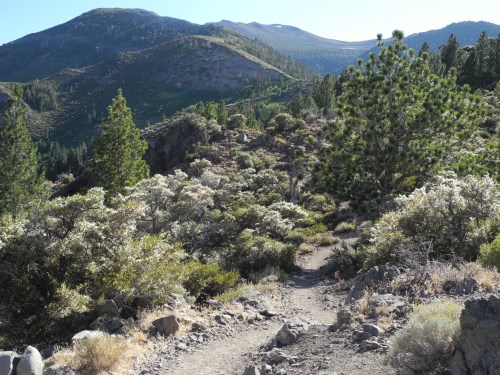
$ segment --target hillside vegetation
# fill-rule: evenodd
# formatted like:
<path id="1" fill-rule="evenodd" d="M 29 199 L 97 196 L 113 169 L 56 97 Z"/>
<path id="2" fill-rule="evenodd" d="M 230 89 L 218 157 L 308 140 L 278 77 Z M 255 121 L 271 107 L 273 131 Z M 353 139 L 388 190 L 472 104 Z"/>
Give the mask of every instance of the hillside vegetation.
<path id="1" fill-rule="evenodd" d="M 378 37 L 378 51 L 336 76 L 329 75 L 305 85 L 298 64 L 280 68 L 287 61 L 259 42 L 250 42 L 234 33 L 212 28 L 211 35 L 188 35 L 135 51 L 124 51 L 92 66 L 67 69 L 44 80 L 1 84 L 0 105 L 5 109 L 0 128 L 0 334 L 0 346 L 14 348 L 27 342 L 72 344 L 65 362 L 83 371 L 109 371 L 125 352 L 124 339 L 145 345 L 151 339 L 163 358 L 174 339 L 176 351 L 188 351 L 186 340 L 209 339 L 208 328 L 188 316 L 206 314 L 214 325 L 231 328 L 228 322 L 238 320 L 252 324 L 267 319 L 277 323 L 311 304 L 320 322 L 312 339 L 306 331 L 314 324 L 305 317 L 300 323 L 288 321 L 254 358 L 287 357 L 275 347 L 299 344 L 303 333 L 312 346 L 304 363 L 315 372 L 319 365 L 307 362 L 320 354 L 322 366 L 330 365 L 324 354 L 334 352 L 329 340 L 350 350 L 387 352 L 386 361 L 400 370 L 428 373 L 446 371 L 458 345 L 459 317 L 465 294 L 499 293 L 500 173 L 499 163 L 500 101 L 499 65 L 500 37 L 490 38 L 482 32 L 475 46 L 460 48 L 452 34 L 437 54 L 424 46 L 419 52 L 405 45 L 403 31 L 393 31 L 391 44 Z M 35 121 L 39 129 L 71 145 L 92 138 L 92 144 L 69 148 L 54 141 L 35 143 L 28 132 L 28 121 Z M 280 288 L 272 306 L 256 291 L 288 279 L 295 291 Z M 100 335 L 72 343 L 73 334 L 89 327 L 119 336 Z M 294 374 L 296 360 L 281 360 Z M 313 261 L 298 258 L 310 253 L 322 253 Z M 159 314 L 161 320 L 141 319 L 142 314 Z M 328 251 L 334 252 L 328 263 L 318 269 Z M 95 364 L 111 353 L 113 363 Z M 174 313 L 189 310 L 181 323 Z M 277 312 L 280 303 L 296 310 Z M 99 15 L 130 13 L 98 10 Z M 154 15 L 132 10 L 133 17 Z M 240 307 L 254 315 L 232 313 Z M 249 289 L 254 293 L 250 299 L 241 295 Z M 239 303 L 229 307 L 216 299 Z M 139 130 L 146 120 L 155 123 Z M 36 147 L 49 152 L 40 157 Z M 296 269 L 306 261 L 309 268 Z M 165 320 L 174 327 L 168 331 Z"/>

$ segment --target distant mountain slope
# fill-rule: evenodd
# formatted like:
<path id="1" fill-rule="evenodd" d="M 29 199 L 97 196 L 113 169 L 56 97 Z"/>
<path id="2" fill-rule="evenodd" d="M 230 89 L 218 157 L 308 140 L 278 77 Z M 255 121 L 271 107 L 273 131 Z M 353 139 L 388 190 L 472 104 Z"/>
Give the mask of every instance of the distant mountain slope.
<path id="1" fill-rule="evenodd" d="M 359 42 L 345 42 L 337 40 L 323 38 L 295 27 L 291 26 L 275 24 L 271 25 L 265 25 L 254 22 L 248 24 L 231 22 L 231 21 L 225 20 L 210 24 L 218 26 L 224 26 L 250 38 L 255 38 L 266 43 L 284 54 L 288 55 L 305 64 L 318 73 L 323 75 L 327 73 L 339 73 L 349 65 L 354 63 L 356 59 L 364 52 L 372 48 L 376 44 L 376 40 L 363 41 Z"/>
<path id="2" fill-rule="evenodd" d="M 350 65 L 355 63 L 356 59 L 360 57 L 367 58 L 369 51 L 376 51 L 376 40 L 356 42 L 347 42 L 323 38 L 307 32 L 296 27 L 276 24 L 270 25 L 265 25 L 254 22 L 250 23 L 237 23 L 224 20 L 211 25 L 228 27 L 250 38 L 256 38 L 268 44 L 282 53 L 287 54 L 309 66 L 313 70 L 320 74 L 332 73 L 337 74 Z M 489 36 L 497 36 L 500 32 L 500 26 L 491 23 L 466 21 L 451 24 L 443 28 L 410 35 L 405 38 L 405 43 L 410 47 L 418 51 L 426 40 L 429 44 L 432 51 L 436 52 L 440 46 L 446 43 L 450 35 L 454 33 L 461 46 L 476 43 L 480 33 L 485 30 Z"/>
<path id="3" fill-rule="evenodd" d="M 423 43 L 427 41 L 432 52 L 437 52 L 440 46 L 446 43 L 451 34 L 454 34 L 461 47 L 468 45 L 475 45 L 477 42 L 480 34 L 484 31 L 491 37 L 495 37 L 500 34 L 500 25 L 482 21 L 476 22 L 467 21 L 463 22 L 453 23 L 443 28 L 409 35 L 405 38 L 405 42 L 409 47 L 413 48 L 417 51 L 422 47 Z"/>
<path id="4" fill-rule="evenodd" d="M 0 47 L 0 81 L 26 81 L 51 75 L 65 68 L 81 67 L 98 63 L 104 61 L 121 51 L 132 51 L 147 48 L 185 35 L 202 34 L 207 33 L 207 27 L 194 24 L 178 19 L 166 17 L 161 17 L 153 13 L 138 9 L 96 9 L 50 29 L 29 35 Z"/>
<path id="5" fill-rule="evenodd" d="M 111 58 L 119 52 L 126 52 L 142 50 L 157 45 L 163 44 L 179 38 L 193 35 L 218 36 L 225 37 L 229 43 L 231 33 L 211 25 L 198 25 L 179 19 L 158 16 L 154 13 L 139 9 L 95 9 L 67 22 L 44 31 L 28 35 L 18 40 L 0 46 L 0 81 L 12 81 L 25 82 L 46 77 L 57 73 L 63 69 L 83 67 L 100 63 Z M 237 40 L 239 48 L 249 52 L 291 74 L 301 78 L 313 75 L 307 68 L 273 50 L 268 46 L 238 35 L 232 35 L 232 40 Z"/>
<path id="6" fill-rule="evenodd" d="M 231 100 L 238 100 L 249 95 L 249 88 L 254 90 L 263 85 L 270 84 L 274 85 L 295 79 L 282 71 L 220 38 L 208 36 L 189 36 L 139 51 L 120 53 L 107 61 L 87 67 L 67 69 L 44 80 L 59 88 L 58 107 L 48 112 L 29 111 L 33 132 L 39 136 L 49 133 L 50 140 L 57 140 L 65 144 L 77 144 L 83 141 L 89 141 L 103 118 L 107 115 L 106 108 L 121 87 L 129 105 L 132 109 L 135 121 L 140 126 L 159 121 L 165 115 L 171 115 L 177 110 L 202 100 L 217 100 L 222 97 Z M 13 88 L 13 84 L 0 84 L 0 94 Z"/>

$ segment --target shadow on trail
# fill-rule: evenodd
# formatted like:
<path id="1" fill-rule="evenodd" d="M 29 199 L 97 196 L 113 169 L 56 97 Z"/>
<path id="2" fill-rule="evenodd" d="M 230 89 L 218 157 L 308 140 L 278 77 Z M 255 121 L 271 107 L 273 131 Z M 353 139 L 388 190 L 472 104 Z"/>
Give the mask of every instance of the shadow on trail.
<path id="1" fill-rule="evenodd" d="M 307 269 L 300 268 L 299 270 L 295 271 L 289 275 L 288 280 L 288 285 L 293 288 L 300 289 L 305 289 L 312 288 L 318 284 L 318 283 L 324 279 L 323 273 L 319 270 L 315 270 Z"/>

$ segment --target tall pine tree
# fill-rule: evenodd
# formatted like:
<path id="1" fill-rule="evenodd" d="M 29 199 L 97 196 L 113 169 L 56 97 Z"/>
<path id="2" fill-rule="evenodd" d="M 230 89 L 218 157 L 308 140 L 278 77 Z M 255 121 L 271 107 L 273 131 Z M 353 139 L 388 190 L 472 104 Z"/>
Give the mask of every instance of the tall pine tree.
<path id="1" fill-rule="evenodd" d="M 413 189 L 416 183 L 426 178 L 438 164 L 447 151 L 457 142 L 463 142 L 482 119 L 482 108 L 479 97 L 471 95 L 467 86 L 462 89 L 456 86 L 455 70 L 451 69 L 449 77 L 442 78 L 432 73 L 428 63 L 429 55 L 425 51 L 420 58 L 404 45 L 402 32 L 396 30 L 393 35 L 394 43 L 387 47 L 382 46 L 379 55 L 372 54 L 366 63 L 360 60 L 357 68 L 350 66 L 342 95 L 337 98 L 337 118 L 328 124 L 327 135 L 328 144 L 319 151 L 319 162 L 315 165 L 313 177 L 318 187 L 333 192 L 339 199 L 347 199 L 359 204 L 376 203 L 388 195 L 402 193 Z"/>
<path id="2" fill-rule="evenodd" d="M 127 106 L 121 88 L 108 109 L 108 117 L 105 121 L 101 130 L 93 139 L 94 153 L 89 165 L 90 173 L 96 180 L 97 184 L 106 190 L 108 198 L 125 191 L 125 187 L 134 185 L 141 180 L 149 176 L 149 168 L 143 157 L 147 149 L 147 142 L 141 138 L 140 130 L 136 128 L 132 118 L 131 110 Z"/>
<path id="3" fill-rule="evenodd" d="M 5 124 L 0 126 L 0 215 L 7 213 L 17 216 L 22 214 L 23 210 L 32 202 L 40 191 L 41 184 L 41 180 L 39 172 L 39 157 L 37 153 L 36 145 L 32 142 L 31 137 L 28 131 L 26 121 L 26 111 L 22 100 L 23 96 L 23 90 L 21 86 L 16 86 L 14 92 L 8 103 L 7 115 Z"/>

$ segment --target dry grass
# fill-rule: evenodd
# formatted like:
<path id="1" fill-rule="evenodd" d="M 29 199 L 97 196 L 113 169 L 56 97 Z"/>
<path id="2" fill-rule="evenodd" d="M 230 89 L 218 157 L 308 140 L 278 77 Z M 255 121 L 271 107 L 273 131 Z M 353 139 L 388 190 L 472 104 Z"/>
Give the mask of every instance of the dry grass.
<path id="1" fill-rule="evenodd" d="M 357 303 L 356 307 L 359 313 L 366 314 L 370 313 L 369 300 L 372 294 L 371 290 L 365 289 L 363 296 Z"/>
<path id="2" fill-rule="evenodd" d="M 50 364 L 58 364 L 64 366 L 69 366 L 73 369 L 80 375 L 90 375 L 107 374 L 112 371 L 122 374 L 126 373 L 130 363 L 132 356 L 136 356 L 141 350 L 138 344 L 129 339 L 125 339 L 112 336 L 97 336 L 85 339 L 76 342 L 72 348 L 68 348 L 56 350 Z"/>
<path id="3" fill-rule="evenodd" d="M 315 244 L 319 246 L 328 246 L 336 244 L 340 242 L 340 238 L 333 236 L 332 232 L 322 232 L 324 233 L 319 233 L 312 235 L 314 236 L 309 237 L 308 241 Z"/>
<path id="4" fill-rule="evenodd" d="M 388 306 L 385 302 L 376 308 L 376 312 L 377 316 L 388 316 L 390 315 L 389 311 L 389 307 Z"/>
<path id="5" fill-rule="evenodd" d="M 387 331 L 392 325 L 392 320 L 389 318 L 382 317 L 384 318 L 379 318 L 377 322 L 377 326 L 378 326 L 385 331 Z"/>
<path id="6" fill-rule="evenodd" d="M 347 233 L 356 230 L 357 226 L 357 224 L 356 220 L 351 220 L 349 221 L 344 221 L 340 223 L 335 227 L 334 232 L 337 233 Z"/>
<path id="7" fill-rule="evenodd" d="M 228 303 L 233 301 L 237 298 L 243 295 L 252 291 L 258 291 L 264 293 L 268 293 L 273 291 L 277 289 L 280 285 L 278 281 L 271 280 L 269 281 L 262 279 L 258 284 L 248 283 L 241 284 L 237 287 L 217 296 L 217 300 L 224 303 Z"/>
<path id="8" fill-rule="evenodd" d="M 312 253 L 316 250 L 316 246 L 313 245 L 308 243 L 301 243 L 298 248 L 297 251 L 299 255 L 307 254 L 311 254 Z"/>

